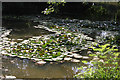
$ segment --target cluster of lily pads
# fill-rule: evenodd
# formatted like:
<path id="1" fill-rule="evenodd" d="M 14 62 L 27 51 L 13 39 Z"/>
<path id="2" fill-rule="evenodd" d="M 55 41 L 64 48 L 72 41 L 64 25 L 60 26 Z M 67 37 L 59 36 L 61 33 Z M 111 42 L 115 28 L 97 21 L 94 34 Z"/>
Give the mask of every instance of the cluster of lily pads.
<path id="1" fill-rule="evenodd" d="M 89 37 L 80 33 L 75 33 L 71 32 L 66 29 L 65 29 L 62 27 L 57 27 L 53 29 L 57 30 L 56 34 L 45 35 L 37 37 L 29 38 L 28 40 L 24 40 L 23 42 L 12 45 L 10 49 L 6 49 L 9 54 L 12 54 L 12 56 L 17 56 L 21 58 L 27 58 L 36 60 L 37 58 L 37 60 L 52 61 L 63 61 L 65 57 L 66 59 L 67 61 L 68 59 L 66 57 L 70 52 L 72 54 L 72 52 L 75 53 L 75 52 L 79 52 L 81 48 L 87 44 L 87 40 L 91 40 L 93 39 Z M 72 59 L 71 57 L 69 60 Z M 69 55 L 72 56 L 73 56 L 73 55 Z"/>

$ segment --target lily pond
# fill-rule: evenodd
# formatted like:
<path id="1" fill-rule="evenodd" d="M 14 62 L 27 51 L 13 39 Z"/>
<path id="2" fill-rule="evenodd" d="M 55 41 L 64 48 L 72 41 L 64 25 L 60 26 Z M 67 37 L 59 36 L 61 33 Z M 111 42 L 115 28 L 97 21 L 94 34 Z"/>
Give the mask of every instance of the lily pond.
<path id="1" fill-rule="evenodd" d="M 78 68 L 84 65 L 86 66 L 91 65 L 90 61 L 93 61 L 97 60 L 104 61 L 97 57 L 92 57 L 88 55 L 91 54 L 95 53 L 91 47 L 90 49 L 91 46 L 98 47 L 98 45 L 102 45 L 106 44 L 115 45 L 119 46 L 120 41 L 120 24 L 116 22 L 112 21 L 96 21 L 84 20 L 65 18 L 58 18 L 50 16 L 47 16 L 39 15 L 37 16 L 3 16 L 3 24 L 1 28 L 0 26 L 0 33 L 1 37 L 0 44 L 0 49 L 2 56 L 3 54 L 2 61 L 3 75 L 4 77 L 9 76 L 14 76 L 17 78 L 72 78 L 79 72 Z M 85 64 L 81 62 L 85 60 L 89 62 Z"/>

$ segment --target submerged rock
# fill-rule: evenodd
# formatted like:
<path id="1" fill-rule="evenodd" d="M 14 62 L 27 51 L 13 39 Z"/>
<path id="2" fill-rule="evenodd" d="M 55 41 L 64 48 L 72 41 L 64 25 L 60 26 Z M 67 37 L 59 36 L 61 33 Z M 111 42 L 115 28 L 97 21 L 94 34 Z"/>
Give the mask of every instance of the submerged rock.
<path id="1" fill-rule="evenodd" d="M 80 62 L 80 60 L 74 59 L 70 60 L 73 62 Z"/>
<path id="2" fill-rule="evenodd" d="M 73 55 L 67 55 L 67 57 L 73 57 Z"/>
<path id="3" fill-rule="evenodd" d="M 37 61 L 41 61 L 43 59 L 36 59 L 36 58 L 33 60 Z"/>
<path id="4" fill-rule="evenodd" d="M 37 64 L 42 65 L 46 63 L 45 61 L 41 61 L 37 62 Z"/>
<path id="5" fill-rule="evenodd" d="M 43 59 L 46 61 L 54 61 L 51 59 Z"/>
<path id="6" fill-rule="evenodd" d="M 7 76 L 4 78 L 9 79 L 16 79 L 16 77 L 14 76 Z"/>
<path id="7" fill-rule="evenodd" d="M 73 59 L 71 58 L 64 58 L 65 61 L 69 61 Z"/>
<path id="8" fill-rule="evenodd" d="M 1 54 L 8 54 L 7 51 L 3 50 L 1 50 Z"/>
<path id="9" fill-rule="evenodd" d="M 74 58 L 81 58 L 84 57 L 78 54 L 73 54 L 74 56 Z"/>
<path id="10" fill-rule="evenodd" d="M 3 75 L 0 75 L 1 80 L 5 78 Z"/>
<path id="11" fill-rule="evenodd" d="M 3 51 L 1 51 L 1 54 L 5 55 L 9 54 L 7 52 Z"/>
<path id="12" fill-rule="evenodd" d="M 24 39 L 17 39 L 18 41 L 22 41 Z"/>
<path id="13" fill-rule="evenodd" d="M 89 57 L 88 56 L 84 56 L 81 58 L 85 59 L 89 59 Z"/>
<path id="14" fill-rule="evenodd" d="M 27 58 L 23 56 L 19 56 L 19 58 L 24 59 L 25 59 Z"/>
<path id="15" fill-rule="evenodd" d="M 18 57 L 15 55 L 10 54 L 9 56 L 14 57 Z"/>
<path id="16" fill-rule="evenodd" d="M 64 58 L 56 57 L 58 58 L 52 58 L 53 61 L 60 61 Z"/>
<path id="17" fill-rule="evenodd" d="M 35 58 L 31 58 L 31 60 L 37 59 Z"/>
<path id="18" fill-rule="evenodd" d="M 5 72 L 8 72 L 8 69 L 4 69 Z"/>

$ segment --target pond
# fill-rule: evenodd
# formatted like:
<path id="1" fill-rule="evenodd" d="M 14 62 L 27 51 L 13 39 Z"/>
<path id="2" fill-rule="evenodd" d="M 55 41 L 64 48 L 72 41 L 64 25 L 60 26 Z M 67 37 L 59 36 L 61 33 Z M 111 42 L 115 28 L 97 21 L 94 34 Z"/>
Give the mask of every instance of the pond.
<path id="1" fill-rule="evenodd" d="M 50 28 L 54 25 L 64 27 L 68 27 L 68 29 L 74 32 L 78 32 L 86 35 L 94 39 L 90 42 L 95 41 L 100 43 L 104 43 L 106 38 L 107 37 L 115 36 L 117 35 L 118 37 L 120 30 L 120 26 L 119 24 L 112 21 L 91 21 L 87 20 L 71 19 L 64 19 L 51 17 L 47 16 L 48 17 L 44 16 L 40 15 L 42 16 L 25 16 L 10 18 L 12 17 L 3 17 L 3 24 L 1 29 L 1 33 L 7 30 L 12 29 L 12 30 L 8 36 L 7 34 L 9 41 L 15 41 L 19 43 L 24 40 L 26 40 L 34 36 L 39 36 L 44 35 L 55 34 L 55 32 L 49 31 L 43 28 L 34 28 L 38 26 L 44 26 Z M 3 76 L 10 75 L 15 76 L 18 78 L 73 78 L 73 77 L 78 71 L 78 69 L 77 68 L 83 65 L 85 65 L 80 61 L 79 63 L 67 62 L 67 61 L 60 63 L 62 62 L 51 62 L 47 63 L 44 65 L 38 65 L 36 64 L 32 61 L 27 59 L 13 58 L 5 56 L 3 56 L 2 63 L 3 61 L 2 67 L 3 65 Z M 4 41 L 2 42 L 1 40 L 3 47 L 7 44 L 7 40 L 3 39 Z M 80 54 L 87 55 L 85 50 Z M 4 42 L 5 42 L 6 43 L 5 45 Z"/>

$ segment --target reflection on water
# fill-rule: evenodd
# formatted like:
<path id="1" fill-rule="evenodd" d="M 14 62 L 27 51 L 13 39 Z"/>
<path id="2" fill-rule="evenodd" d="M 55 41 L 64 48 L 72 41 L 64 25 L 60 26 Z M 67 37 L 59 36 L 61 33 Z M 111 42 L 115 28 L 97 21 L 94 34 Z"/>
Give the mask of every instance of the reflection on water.
<path id="1" fill-rule="evenodd" d="M 4 72 L 6 71 L 3 71 L 3 75 L 13 75 L 17 77 L 18 78 L 71 78 L 79 71 L 76 69 L 80 66 L 80 62 L 79 64 L 77 63 L 72 63 L 68 62 L 62 63 L 56 63 L 52 64 L 48 63 L 44 65 L 37 65 L 33 62 L 26 59 L 21 60 L 18 58 L 14 58 L 14 59 L 12 58 L 3 56 L 3 60 L 2 58 L 3 63 L 2 66 L 3 64 L 3 69 L 8 69 L 8 71 Z"/>
<path id="2" fill-rule="evenodd" d="M 38 24 L 31 21 L 22 20 L 16 19 L 14 20 L 3 20 L 3 25 L 2 26 L 8 29 L 12 29 L 12 31 L 8 37 L 14 39 L 12 38 L 17 39 L 22 39 L 20 38 L 25 39 L 27 39 L 33 36 L 38 36 L 46 34 L 49 34 L 53 32 L 50 32 L 44 29 L 38 29 L 40 28 L 37 29 L 32 26 L 38 25 Z"/>

